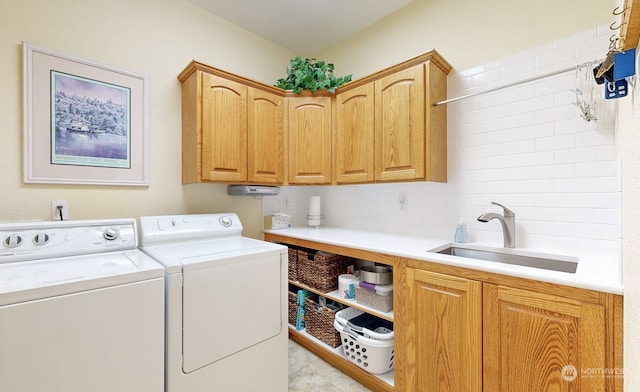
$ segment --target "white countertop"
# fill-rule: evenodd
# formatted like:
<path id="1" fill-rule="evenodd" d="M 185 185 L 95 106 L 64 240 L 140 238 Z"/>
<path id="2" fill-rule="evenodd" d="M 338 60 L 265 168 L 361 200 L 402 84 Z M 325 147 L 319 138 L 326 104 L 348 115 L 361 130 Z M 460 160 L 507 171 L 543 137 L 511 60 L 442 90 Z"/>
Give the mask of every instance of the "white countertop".
<path id="1" fill-rule="evenodd" d="M 442 239 L 408 236 L 369 231 L 327 227 L 317 228 L 295 227 L 281 230 L 265 230 L 264 232 L 288 237 L 403 257 L 512 276 L 616 294 L 623 294 L 621 267 L 621 261 L 619 257 L 573 253 L 561 253 L 543 249 L 517 248 L 518 251 L 559 256 L 578 257 L 578 265 L 576 273 L 568 273 L 473 259 L 428 252 L 429 250 L 441 247 L 449 243 L 447 239 Z M 502 244 L 470 243 L 469 245 L 485 246 L 499 248 Z"/>

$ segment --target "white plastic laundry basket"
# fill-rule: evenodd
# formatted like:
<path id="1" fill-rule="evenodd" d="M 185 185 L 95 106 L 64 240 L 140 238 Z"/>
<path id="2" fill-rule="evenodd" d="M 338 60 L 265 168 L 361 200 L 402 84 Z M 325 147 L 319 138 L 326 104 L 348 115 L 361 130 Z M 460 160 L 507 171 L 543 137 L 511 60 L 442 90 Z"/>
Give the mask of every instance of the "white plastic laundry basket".
<path id="1" fill-rule="evenodd" d="M 348 360 L 370 373 L 375 374 L 382 374 L 391 371 L 394 367 L 394 347 L 393 330 L 389 328 L 392 324 L 387 321 L 353 308 L 347 308 L 335 313 L 334 327 L 339 331 L 344 355 Z"/>

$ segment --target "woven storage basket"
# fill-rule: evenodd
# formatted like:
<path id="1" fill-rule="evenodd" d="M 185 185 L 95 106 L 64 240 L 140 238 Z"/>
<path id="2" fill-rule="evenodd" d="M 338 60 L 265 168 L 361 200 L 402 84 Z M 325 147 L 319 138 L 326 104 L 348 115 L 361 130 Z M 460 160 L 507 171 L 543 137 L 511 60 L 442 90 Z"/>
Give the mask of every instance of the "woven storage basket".
<path id="1" fill-rule="evenodd" d="M 347 258 L 340 255 L 320 253 L 316 253 L 313 251 L 303 249 L 299 249 L 297 253 L 298 279 L 300 282 L 321 292 L 329 292 L 338 289 L 338 276 L 346 271 Z"/>
<path id="2" fill-rule="evenodd" d="M 320 340 L 326 344 L 334 348 L 341 344 L 341 340 L 340 333 L 335 329 L 334 324 L 335 315 L 336 311 L 326 308 L 322 308 L 322 312 L 317 310 L 318 305 L 316 296 L 305 298 L 305 322 L 306 332 Z"/>
<path id="3" fill-rule="evenodd" d="M 298 251 L 296 248 L 288 247 L 288 279 L 292 281 L 298 281 L 298 264 L 297 266 Z"/>
<path id="4" fill-rule="evenodd" d="M 298 311 L 297 302 L 297 294 L 289 291 L 288 294 L 288 323 L 294 326 L 296 326 L 297 316 Z"/>

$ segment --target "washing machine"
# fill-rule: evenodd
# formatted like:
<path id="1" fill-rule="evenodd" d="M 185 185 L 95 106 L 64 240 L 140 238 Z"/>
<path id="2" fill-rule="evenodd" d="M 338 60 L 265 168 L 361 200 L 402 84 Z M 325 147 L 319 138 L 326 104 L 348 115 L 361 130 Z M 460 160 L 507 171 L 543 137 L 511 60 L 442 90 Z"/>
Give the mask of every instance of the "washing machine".
<path id="1" fill-rule="evenodd" d="M 242 225 L 236 213 L 222 214 L 204 214 L 140 217 L 140 249 L 163 265 L 166 273 L 166 392 L 205 392 L 218 391 L 253 392 L 257 391 L 284 392 L 288 390 L 287 265 L 287 247 L 242 236 Z"/>
<path id="2" fill-rule="evenodd" d="M 15 392 L 45 391 L 50 392 L 164 392 L 164 268 L 137 248 L 136 220 L 132 219 L 115 220 L 0 223 L 0 391 Z"/>

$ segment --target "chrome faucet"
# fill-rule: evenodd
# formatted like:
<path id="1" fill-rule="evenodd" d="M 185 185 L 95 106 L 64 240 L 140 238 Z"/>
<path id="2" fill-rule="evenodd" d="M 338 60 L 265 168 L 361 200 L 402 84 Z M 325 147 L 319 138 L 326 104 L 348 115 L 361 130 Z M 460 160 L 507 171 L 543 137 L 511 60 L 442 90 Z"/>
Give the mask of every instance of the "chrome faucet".
<path id="1" fill-rule="evenodd" d="M 498 203 L 492 201 L 491 203 L 498 206 L 502 207 L 504 211 L 504 216 L 496 213 L 486 213 L 479 216 L 477 220 L 481 222 L 489 222 L 490 220 L 497 219 L 499 220 L 501 224 L 503 229 L 504 247 L 509 248 L 515 248 L 515 213 L 506 207 Z"/>

